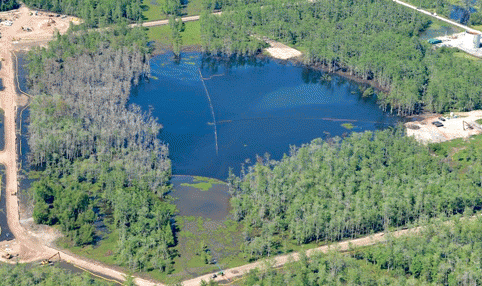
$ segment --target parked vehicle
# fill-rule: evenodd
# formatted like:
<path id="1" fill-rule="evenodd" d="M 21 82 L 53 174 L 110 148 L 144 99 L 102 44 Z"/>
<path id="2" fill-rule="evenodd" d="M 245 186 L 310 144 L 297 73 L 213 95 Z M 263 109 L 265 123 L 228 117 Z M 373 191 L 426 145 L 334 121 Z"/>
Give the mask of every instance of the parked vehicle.
<path id="1" fill-rule="evenodd" d="M 444 125 L 439 121 L 434 121 L 431 123 L 437 127 L 443 127 Z"/>
<path id="2" fill-rule="evenodd" d="M 446 119 L 442 117 L 437 118 L 442 121 L 446 121 Z"/>

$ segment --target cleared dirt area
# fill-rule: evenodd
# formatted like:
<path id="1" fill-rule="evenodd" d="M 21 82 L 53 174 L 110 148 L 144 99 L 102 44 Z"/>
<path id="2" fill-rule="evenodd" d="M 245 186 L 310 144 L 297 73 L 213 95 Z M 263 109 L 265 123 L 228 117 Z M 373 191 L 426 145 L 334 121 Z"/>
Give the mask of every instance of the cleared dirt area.
<path id="1" fill-rule="evenodd" d="M 0 32 L 4 38 L 9 38 L 12 44 L 15 44 L 20 41 L 37 41 L 43 39 L 51 39 L 57 29 L 61 33 L 65 33 L 69 27 L 70 22 L 77 23 L 76 18 L 59 14 L 42 12 L 31 10 L 26 7 L 21 7 L 20 9 L 7 12 L 0 13 L 0 19 L 7 20 L 13 22 L 12 26 L 8 26 L 0 23 Z"/>
<path id="2" fill-rule="evenodd" d="M 482 109 L 469 112 L 455 112 L 452 117 L 450 116 L 444 117 L 440 114 L 436 114 L 424 116 L 421 120 L 404 123 L 407 131 L 407 136 L 414 136 L 416 140 L 425 143 L 437 143 L 459 138 L 467 138 L 473 135 L 482 133 L 482 126 L 475 121 L 482 118 Z M 432 123 L 438 121 L 444 126 L 438 127 Z M 446 119 L 444 121 L 438 118 Z"/>
<path id="3" fill-rule="evenodd" d="M 279 59 L 285 60 L 301 56 L 302 54 L 301 52 L 297 50 L 279 42 L 274 41 L 263 36 L 263 40 L 270 45 L 270 47 L 265 49 L 270 55 L 271 57 Z"/>

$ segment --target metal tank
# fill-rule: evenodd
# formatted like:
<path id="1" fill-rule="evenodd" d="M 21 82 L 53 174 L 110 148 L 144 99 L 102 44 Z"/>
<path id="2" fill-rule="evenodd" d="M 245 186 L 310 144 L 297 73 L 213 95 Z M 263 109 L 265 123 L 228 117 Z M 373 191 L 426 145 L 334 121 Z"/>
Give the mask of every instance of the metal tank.
<path id="1" fill-rule="evenodd" d="M 476 48 L 476 49 L 480 47 L 481 38 L 481 34 L 475 34 L 473 40 L 474 48 Z"/>

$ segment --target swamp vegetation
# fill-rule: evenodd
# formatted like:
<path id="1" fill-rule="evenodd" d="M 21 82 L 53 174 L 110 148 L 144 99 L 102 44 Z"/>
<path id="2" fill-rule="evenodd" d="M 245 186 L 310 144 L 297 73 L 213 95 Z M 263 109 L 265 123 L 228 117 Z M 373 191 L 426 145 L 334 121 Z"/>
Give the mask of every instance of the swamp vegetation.
<path id="1" fill-rule="evenodd" d="M 138 270 L 149 268 L 164 269 L 170 265 L 170 254 L 168 248 L 174 241 L 170 219 L 173 212 L 173 206 L 163 201 L 163 196 L 169 189 L 167 184 L 171 170 L 167 147 L 156 138 L 161 127 L 148 113 L 142 112 L 138 106 L 126 104 L 131 86 L 149 72 L 145 34 L 135 29 L 120 29 L 110 31 L 68 34 L 50 42 L 48 49 L 35 49 L 29 55 L 29 80 L 34 98 L 31 105 L 31 123 L 29 127 L 30 163 L 41 171 L 40 179 L 32 185 L 35 198 L 34 219 L 38 223 L 60 226 L 76 245 L 91 244 L 95 239 L 95 230 L 92 224 L 98 217 L 96 211 L 109 216 L 104 223 L 114 225 L 118 235 L 117 247 L 115 251 L 116 263 Z"/>

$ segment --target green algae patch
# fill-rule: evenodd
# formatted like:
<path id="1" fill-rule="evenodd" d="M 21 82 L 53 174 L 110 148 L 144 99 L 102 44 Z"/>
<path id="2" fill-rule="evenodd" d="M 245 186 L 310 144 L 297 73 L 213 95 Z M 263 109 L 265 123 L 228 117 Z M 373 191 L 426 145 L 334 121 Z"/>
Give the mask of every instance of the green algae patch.
<path id="1" fill-rule="evenodd" d="M 351 123 L 344 123 L 342 124 L 341 125 L 341 126 L 349 130 L 353 129 L 355 126 Z"/>
<path id="2" fill-rule="evenodd" d="M 206 191 L 210 190 L 213 186 L 213 185 L 220 184 L 224 184 L 226 183 L 222 181 L 214 178 L 203 177 L 199 176 L 193 176 L 193 183 L 182 183 L 181 186 L 186 186 L 195 188 L 202 191 Z"/>

